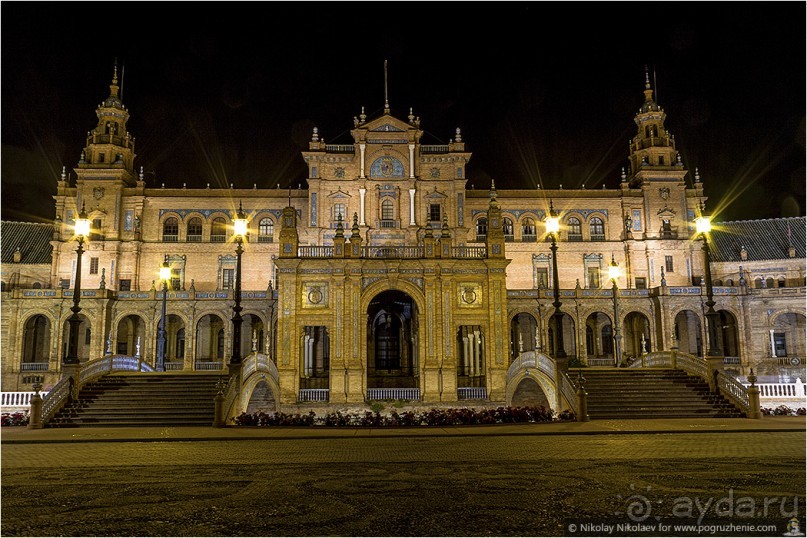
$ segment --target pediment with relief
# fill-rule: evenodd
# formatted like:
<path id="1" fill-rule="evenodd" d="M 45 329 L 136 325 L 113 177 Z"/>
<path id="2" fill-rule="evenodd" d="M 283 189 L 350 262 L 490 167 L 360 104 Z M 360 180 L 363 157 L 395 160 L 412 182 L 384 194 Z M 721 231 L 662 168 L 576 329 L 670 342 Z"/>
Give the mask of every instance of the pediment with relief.
<path id="1" fill-rule="evenodd" d="M 327 198 L 333 199 L 337 199 L 350 198 L 351 196 L 350 194 L 341 190 L 339 187 L 336 191 L 332 191 L 331 193 L 327 195 Z"/>

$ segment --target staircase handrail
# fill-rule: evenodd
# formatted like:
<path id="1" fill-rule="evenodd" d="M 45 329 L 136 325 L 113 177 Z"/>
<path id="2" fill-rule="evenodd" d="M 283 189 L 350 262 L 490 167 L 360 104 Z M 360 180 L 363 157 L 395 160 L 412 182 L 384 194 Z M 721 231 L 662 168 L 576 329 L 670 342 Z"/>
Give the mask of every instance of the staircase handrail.
<path id="1" fill-rule="evenodd" d="M 653 367 L 663 367 L 681 369 L 691 375 L 699 377 L 705 381 L 710 382 L 709 375 L 710 370 L 708 362 L 704 359 L 693 355 L 676 351 L 656 351 L 644 355 L 629 366 L 630 368 Z"/>
<path id="2" fill-rule="evenodd" d="M 672 367 L 672 359 L 669 352 L 650 352 L 635 360 L 633 363 L 629 365 L 629 368 L 656 367 Z"/>
<path id="3" fill-rule="evenodd" d="M 148 364 L 143 362 L 141 358 L 127 355 L 111 355 L 89 361 L 80 367 L 78 375 L 78 391 L 88 383 L 113 372 L 124 371 L 147 372 L 154 372 L 153 368 Z"/>
<path id="4" fill-rule="evenodd" d="M 747 388 L 735 378 L 727 374 L 721 370 L 716 371 L 716 383 L 721 393 L 735 405 L 743 411 L 747 417 L 751 417 L 751 406 Z"/>
<path id="5" fill-rule="evenodd" d="M 72 378 L 68 377 L 63 377 L 47 394 L 43 399 L 42 404 L 42 423 L 45 424 L 57 414 L 67 402 L 71 393 Z"/>
<path id="6" fill-rule="evenodd" d="M 238 374 L 235 374 L 230 376 L 224 390 L 224 407 L 223 405 L 224 413 L 223 418 L 226 424 L 227 417 L 228 417 L 238 395 L 240 382 Z"/>
<path id="7" fill-rule="evenodd" d="M 576 394 L 577 387 L 574 384 L 569 377 L 566 371 L 561 371 L 560 375 L 561 381 L 560 385 L 561 395 L 565 398 L 571 409 L 576 415 L 579 413 L 578 402 Z"/>

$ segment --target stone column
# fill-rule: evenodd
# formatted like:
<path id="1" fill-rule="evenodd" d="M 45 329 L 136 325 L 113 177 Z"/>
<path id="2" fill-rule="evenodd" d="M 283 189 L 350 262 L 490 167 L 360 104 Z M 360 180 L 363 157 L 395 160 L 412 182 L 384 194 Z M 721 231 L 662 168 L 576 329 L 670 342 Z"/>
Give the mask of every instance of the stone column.
<path id="1" fill-rule="evenodd" d="M 360 198 L 360 214 L 359 216 L 360 220 L 359 224 L 363 226 L 365 225 L 365 202 L 366 188 L 359 188 Z"/>
<path id="2" fill-rule="evenodd" d="M 363 143 L 359 144 L 360 152 L 360 179 L 366 179 L 365 170 L 365 151 L 366 145 Z"/>
<path id="3" fill-rule="evenodd" d="M 409 144 L 409 179 L 415 179 L 414 170 L 414 152 L 415 144 Z"/>
<path id="4" fill-rule="evenodd" d="M 409 226 L 416 226 L 415 217 L 415 197 L 416 189 L 409 189 L 410 201 L 410 221 Z"/>

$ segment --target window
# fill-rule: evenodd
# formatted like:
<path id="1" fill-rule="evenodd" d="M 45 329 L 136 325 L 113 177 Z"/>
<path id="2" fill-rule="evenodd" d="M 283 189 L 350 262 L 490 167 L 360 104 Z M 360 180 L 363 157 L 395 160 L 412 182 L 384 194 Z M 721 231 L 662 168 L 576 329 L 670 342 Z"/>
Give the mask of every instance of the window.
<path id="1" fill-rule="evenodd" d="M 774 281 L 773 277 L 769 277 L 765 279 L 765 283 L 764 287 L 769 288 L 773 288 L 774 286 Z"/>
<path id="2" fill-rule="evenodd" d="M 85 332 L 85 340 L 84 344 L 86 345 L 90 345 L 91 341 L 91 331 L 88 327 Z"/>
<path id="3" fill-rule="evenodd" d="M 121 279 L 117 282 L 119 282 L 119 291 L 131 291 L 131 279 Z"/>
<path id="4" fill-rule="evenodd" d="M 567 235 L 568 241 L 582 241 L 582 232 L 581 223 L 579 219 L 575 217 L 570 217 L 567 221 Z"/>
<path id="5" fill-rule="evenodd" d="M 635 280 L 635 288 L 638 289 L 647 289 L 646 277 L 636 277 Z"/>
<path id="6" fill-rule="evenodd" d="M 219 329 L 217 336 L 217 359 L 223 359 L 224 355 L 224 329 Z"/>
<path id="7" fill-rule="evenodd" d="M 781 287 L 780 288 L 786 287 L 786 282 L 784 277 L 779 277 L 777 281 L 777 287 Z"/>
<path id="8" fill-rule="evenodd" d="M 69 289 L 70 285 L 70 279 L 60 279 L 59 287 L 63 289 Z"/>
<path id="9" fill-rule="evenodd" d="M 104 163 L 105 161 L 105 154 L 103 153 L 99 153 L 98 158 L 98 163 Z"/>
<path id="10" fill-rule="evenodd" d="M 97 241 L 103 239 L 101 231 L 102 231 L 102 219 L 93 219 L 91 228 L 90 237 L 90 241 Z"/>
<path id="11" fill-rule="evenodd" d="M 599 268 L 595 267 L 588 267 L 588 287 L 593 289 L 600 288 L 600 273 Z"/>
<path id="12" fill-rule="evenodd" d="M 217 217 L 212 221 L 211 228 L 211 233 L 210 242 L 225 242 L 227 233 L 226 232 L 226 220 L 222 217 Z"/>
<path id="13" fill-rule="evenodd" d="M 90 265 L 89 274 L 98 274 L 98 270 L 99 260 L 97 257 L 94 257 L 90 258 Z"/>
<path id="14" fill-rule="evenodd" d="M 522 222 L 522 242 L 532 242 L 536 240 L 536 227 L 534 219 L 527 217 Z"/>
<path id="15" fill-rule="evenodd" d="M 514 241 L 514 228 L 513 221 L 507 217 L 503 217 L 503 232 L 505 237 L 505 241 Z"/>
<path id="16" fill-rule="evenodd" d="M 673 272 L 674 272 L 673 256 L 665 256 L 665 268 L 668 273 Z"/>
<path id="17" fill-rule="evenodd" d="M 181 289 L 181 270 L 176 268 L 172 268 L 171 273 L 171 281 L 170 285 L 172 290 L 177 291 Z"/>
<path id="18" fill-rule="evenodd" d="M 232 289 L 234 286 L 234 268 L 227 268 L 222 270 L 222 289 Z"/>
<path id="19" fill-rule="evenodd" d="M 785 333 L 774 333 L 773 336 L 774 348 L 776 357 L 787 357 L 786 342 L 786 337 Z"/>
<path id="20" fill-rule="evenodd" d="M 348 218 L 346 204 L 340 203 L 333 204 L 332 215 L 333 226 L 336 227 L 339 220 L 339 216 L 341 215 L 341 219 L 344 227 L 346 227 L 347 216 Z"/>
<path id="21" fill-rule="evenodd" d="M 266 217 L 259 221 L 259 233 L 258 242 L 273 242 L 274 224 L 271 218 Z"/>
<path id="22" fill-rule="evenodd" d="M 434 222 L 441 222 L 441 208 L 440 204 L 429 204 L 429 221 Z"/>
<path id="23" fill-rule="evenodd" d="M 201 242 L 202 238 L 202 223 L 201 219 L 197 217 L 194 217 L 189 220 L 187 227 L 187 242 Z"/>
<path id="24" fill-rule="evenodd" d="M 548 268 L 536 268 L 536 276 L 537 284 L 539 288 L 548 288 Z"/>
<path id="25" fill-rule="evenodd" d="M 659 156 L 658 159 L 658 164 L 662 166 L 666 163 L 665 162 L 664 156 Z"/>
<path id="26" fill-rule="evenodd" d="M 602 219 L 598 217 L 594 217 L 590 219 L 590 241 L 605 241 L 604 228 L 604 224 Z"/>
<path id="27" fill-rule="evenodd" d="M 381 219 L 386 221 L 393 220 L 394 216 L 393 206 L 393 202 L 388 199 L 382 202 L 381 207 Z"/>
<path id="28" fill-rule="evenodd" d="M 485 241 L 486 239 L 488 222 L 486 217 L 479 217 L 476 222 L 476 229 L 477 241 Z"/>
<path id="29" fill-rule="evenodd" d="M 182 328 L 177 331 L 175 346 L 175 358 L 180 359 L 184 359 L 185 353 L 185 330 L 186 329 Z"/>
<path id="30" fill-rule="evenodd" d="M 163 226 L 163 242 L 174 242 L 178 241 L 178 219 L 175 217 L 169 217 L 164 221 Z"/>

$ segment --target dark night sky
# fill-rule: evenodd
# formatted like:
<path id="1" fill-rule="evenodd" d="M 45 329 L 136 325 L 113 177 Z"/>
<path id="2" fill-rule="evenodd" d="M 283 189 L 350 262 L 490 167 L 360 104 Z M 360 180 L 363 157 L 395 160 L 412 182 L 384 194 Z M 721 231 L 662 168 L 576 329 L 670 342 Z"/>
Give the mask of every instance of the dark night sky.
<path id="1" fill-rule="evenodd" d="M 473 156 L 468 169 L 469 183 L 484 189 L 492 176 L 500 187 L 588 188 L 617 187 L 620 168 L 627 165 L 628 140 L 636 133 L 633 119 L 643 100 L 644 65 L 655 71 L 659 103 L 668 114 L 666 126 L 675 136 L 691 176 L 697 165 L 718 221 L 805 215 L 805 2 L 689 2 L 563 3 L 307 2 L 180 2 L 169 7 L 166 2 L 4 2 L 0 6 L 2 26 L 2 220 L 52 220 L 52 200 L 61 166 L 75 167 L 88 130 L 96 127 L 95 108 L 107 95 L 115 57 L 124 65 L 123 100 L 132 115 L 128 125 L 136 140 L 136 167 L 145 167 L 147 186 L 210 186 L 271 187 L 302 182 L 306 171 L 300 154 L 316 124 L 327 142 L 348 142 L 352 119 L 364 104 L 371 119 L 383 109 L 383 61 L 389 59 L 389 94 L 393 114 L 404 119 L 412 105 L 429 143 L 446 143 L 458 125 Z"/>

